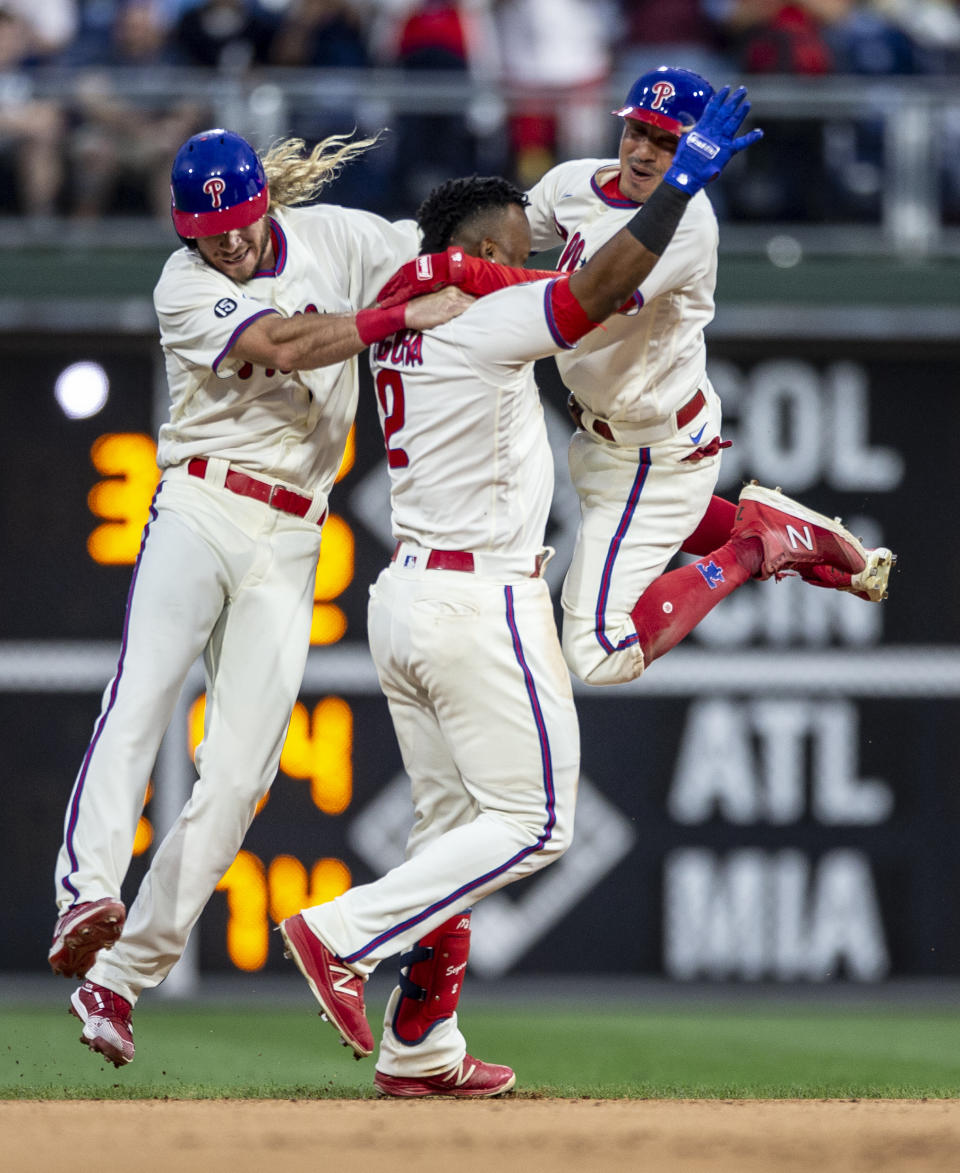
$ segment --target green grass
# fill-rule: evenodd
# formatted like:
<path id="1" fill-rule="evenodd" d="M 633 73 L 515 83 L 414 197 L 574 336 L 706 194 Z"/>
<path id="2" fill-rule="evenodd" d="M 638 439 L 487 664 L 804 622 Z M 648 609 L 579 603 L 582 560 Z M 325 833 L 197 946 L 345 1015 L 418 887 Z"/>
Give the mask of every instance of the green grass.
<path id="1" fill-rule="evenodd" d="M 960 1014 L 890 1008 L 824 1009 L 792 1006 L 611 1009 L 586 1013 L 552 1005 L 497 1005 L 465 1006 L 461 1021 L 472 1053 L 516 1068 L 519 1095 L 603 1098 L 955 1098 L 960 1096 Z M 79 1024 L 62 1009 L 16 1007 L 0 1010 L 0 1099 L 281 1098 L 371 1098 L 374 1059 L 356 1062 L 306 1001 L 303 1007 L 252 1008 L 164 1003 L 135 1011 L 137 1058 L 132 1065 L 118 1071 L 78 1044 Z M 382 1007 L 369 1007 L 370 1022 L 378 1023 Z"/>

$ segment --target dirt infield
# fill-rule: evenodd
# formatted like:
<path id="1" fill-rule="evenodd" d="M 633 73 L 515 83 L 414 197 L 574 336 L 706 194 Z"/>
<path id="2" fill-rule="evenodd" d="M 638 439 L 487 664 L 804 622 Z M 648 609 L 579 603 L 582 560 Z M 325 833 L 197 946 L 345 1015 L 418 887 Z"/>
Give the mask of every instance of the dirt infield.
<path id="1" fill-rule="evenodd" d="M 261 1173 L 274 1167 L 286 1173 L 357 1168 L 423 1173 L 454 1170 L 458 1173 L 591 1173 L 609 1170 L 643 1170 L 647 1173 L 910 1173 L 955 1173 L 960 1166 L 960 1101 L 642 1101 L 552 1100 L 511 1097 L 498 1101 L 298 1101 L 0 1102 L 1 1166 L 9 1173 L 42 1173 L 72 1165 L 114 1168 L 130 1173 Z"/>

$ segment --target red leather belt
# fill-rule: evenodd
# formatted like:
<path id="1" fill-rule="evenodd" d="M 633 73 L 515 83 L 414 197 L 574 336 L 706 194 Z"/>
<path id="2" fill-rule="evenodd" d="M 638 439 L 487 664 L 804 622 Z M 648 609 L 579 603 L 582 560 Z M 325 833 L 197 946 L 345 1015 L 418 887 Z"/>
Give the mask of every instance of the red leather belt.
<path id="1" fill-rule="evenodd" d="M 227 472 L 224 487 L 234 493 L 260 501 L 279 511 L 303 518 L 312 506 L 312 498 L 279 485 L 266 482 L 230 467 Z M 187 468 L 188 474 L 204 480 L 208 463 L 206 459 L 195 458 L 189 461 Z M 326 517 L 326 509 L 316 523 L 322 525 Z"/>
<path id="2" fill-rule="evenodd" d="M 678 430 L 682 429 L 699 414 L 706 404 L 705 396 L 699 388 L 692 397 L 676 411 L 676 423 Z M 583 407 L 571 394 L 568 399 L 568 409 L 576 427 L 583 429 Z M 609 441 L 614 442 L 615 438 L 613 432 L 608 423 L 602 420 L 596 419 L 591 423 L 591 430 L 596 434 Z"/>
<path id="3" fill-rule="evenodd" d="M 545 566 L 553 554 L 552 549 L 544 549 L 533 558 L 533 570 L 527 574 L 526 568 L 522 568 L 516 559 L 509 556 L 495 554 L 488 556 L 480 554 L 480 573 L 495 574 L 506 572 L 511 575 L 519 573 L 532 578 L 541 578 Z M 438 569 L 474 573 L 477 569 L 475 556 L 471 551 L 433 549 L 426 552 L 425 568 L 429 570 Z M 404 543 L 398 542 L 391 557 L 391 562 L 396 562 Z"/>
<path id="4" fill-rule="evenodd" d="M 471 573 L 475 571 L 474 557 L 472 552 L 468 551 L 442 550 L 433 549 L 428 553 L 426 565 L 426 569 L 443 569 Z M 390 561 L 395 561 L 401 548 L 401 543 L 397 543 Z"/>
<path id="5" fill-rule="evenodd" d="M 682 429 L 691 421 L 696 417 L 706 404 L 705 397 L 702 390 L 698 389 L 688 402 L 681 406 L 676 413 L 676 421 L 678 429 Z"/>

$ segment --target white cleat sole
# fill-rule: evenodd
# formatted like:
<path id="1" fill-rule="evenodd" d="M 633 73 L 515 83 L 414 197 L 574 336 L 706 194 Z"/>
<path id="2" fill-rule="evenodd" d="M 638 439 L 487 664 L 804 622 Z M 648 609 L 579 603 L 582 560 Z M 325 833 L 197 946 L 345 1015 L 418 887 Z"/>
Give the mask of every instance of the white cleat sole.
<path id="1" fill-rule="evenodd" d="M 867 563 L 863 571 L 851 578 L 850 587 L 841 589 L 866 595 L 870 601 L 881 602 L 888 598 L 888 585 L 890 573 L 897 560 L 897 555 L 887 548 L 866 549 Z"/>

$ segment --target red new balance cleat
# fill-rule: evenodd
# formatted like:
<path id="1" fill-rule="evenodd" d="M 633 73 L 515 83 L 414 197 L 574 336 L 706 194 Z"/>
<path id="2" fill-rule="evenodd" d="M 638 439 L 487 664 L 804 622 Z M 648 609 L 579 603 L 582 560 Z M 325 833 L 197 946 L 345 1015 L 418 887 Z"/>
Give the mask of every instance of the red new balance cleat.
<path id="1" fill-rule="evenodd" d="M 863 571 L 855 575 L 840 571 L 829 565 L 803 566 L 799 572 L 802 578 L 810 584 L 847 592 L 867 601 L 881 602 L 887 599 L 890 573 L 897 560 L 897 555 L 887 548 L 879 547 L 874 549 L 866 549 L 866 565 Z"/>
<path id="2" fill-rule="evenodd" d="M 374 1086 L 383 1095 L 398 1097 L 440 1096 L 464 1098 L 493 1097 L 504 1093 L 515 1087 L 516 1075 L 510 1067 L 486 1063 L 465 1054 L 464 1059 L 455 1067 L 439 1075 L 427 1077 L 398 1077 L 375 1071 Z"/>
<path id="3" fill-rule="evenodd" d="M 118 1068 L 132 1061 L 135 1053 L 131 1016 L 132 1008 L 130 1003 L 117 993 L 88 980 L 71 995 L 70 1013 L 82 1021 L 84 1027 L 79 1040 L 93 1051 L 101 1054 Z"/>
<path id="4" fill-rule="evenodd" d="M 68 977 L 83 978 L 94 962 L 99 949 L 110 949 L 121 934 L 125 919 L 125 908 L 120 901 L 110 898 L 103 898 L 96 901 L 78 904 L 60 916 L 56 923 L 51 947 L 48 953 L 48 960 L 54 972 Z"/>
<path id="5" fill-rule="evenodd" d="M 762 579 L 816 565 L 827 565 L 853 576 L 861 574 L 867 568 L 867 552 L 859 541 L 837 520 L 818 513 L 785 496 L 779 489 L 765 488 L 754 482 L 743 487 L 730 538 L 759 538 L 763 549 L 763 558 L 757 578 Z"/>
<path id="6" fill-rule="evenodd" d="M 281 922 L 279 929 L 286 945 L 286 954 L 294 960 L 323 1009 L 322 1017 L 333 1024 L 340 1033 L 344 1044 L 351 1047 L 357 1059 L 371 1054 L 374 1048 L 374 1039 L 365 1015 L 363 992 L 364 979 L 337 959 L 323 943 L 309 928 L 301 915 L 298 914 Z"/>

